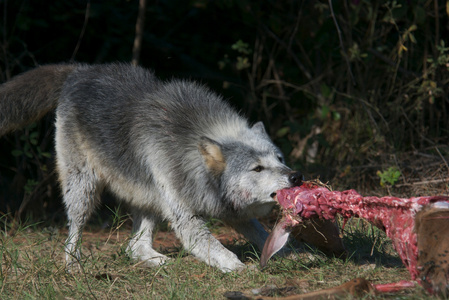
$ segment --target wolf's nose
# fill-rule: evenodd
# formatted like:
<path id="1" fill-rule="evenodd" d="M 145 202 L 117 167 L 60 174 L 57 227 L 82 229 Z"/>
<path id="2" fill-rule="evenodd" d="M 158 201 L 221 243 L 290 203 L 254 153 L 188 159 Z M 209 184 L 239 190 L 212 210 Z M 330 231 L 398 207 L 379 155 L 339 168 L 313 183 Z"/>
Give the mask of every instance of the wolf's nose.
<path id="1" fill-rule="evenodd" d="M 290 174 L 288 180 L 289 178 L 289 182 L 293 185 L 291 186 L 300 186 L 302 183 L 304 177 L 303 176 L 301 172 L 294 172 Z"/>

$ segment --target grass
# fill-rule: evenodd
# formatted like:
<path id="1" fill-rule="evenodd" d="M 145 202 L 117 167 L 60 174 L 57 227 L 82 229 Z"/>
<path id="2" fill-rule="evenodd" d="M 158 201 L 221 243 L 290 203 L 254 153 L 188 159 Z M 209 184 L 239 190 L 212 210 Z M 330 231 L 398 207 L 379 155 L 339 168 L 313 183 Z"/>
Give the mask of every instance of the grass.
<path id="1" fill-rule="evenodd" d="M 64 227 L 45 227 L 41 225 L 30 225 L 19 228 L 13 236 L 6 235 L 6 229 L 0 238 L 0 299 L 225 299 L 224 294 L 231 291 L 241 291 L 247 295 L 282 296 L 307 292 L 339 285 L 354 278 L 363 277 L 375 283 L 385 283 L 408 279 L 409 275 L 392 248 L 390 242 L 383 233 L 363 221 L 354 219 L 345 228 L 345 242 L 351 254 L 350 258 L 345 261 L 333 258 L 328 258 L 315 250 L 303 245 L 303 249 L 284 258 L 272 259 L 263 271 L 258 266 L 258 254 L 252 247 L 226 228 L 221 226 L 212 229 L 217 237 L 227 237 L 226 244 L 250 267 L 242 272 L 223 274 L 218 270 L 198 261 L 183 251 L 179 245 L 169 239 L 171 233 L 159 232 L 156 238 L 162 251 L 172 257 L 171 261 L 162 267 L 151 269 L 144 268 L 126 256 L 125 250 L 129 234 L 129 224 L 122 218 L 111 229 L 86 228 L 82 248 L 83 255 L 82 268 L 79 272 L 67 273 L 65 269 L 63 247 L 67 233 Z M 412 299 L 422 299 L 428 295 L 418 286 L 412 290 L 391 295 L 378 296 L 377 298 Z"/>

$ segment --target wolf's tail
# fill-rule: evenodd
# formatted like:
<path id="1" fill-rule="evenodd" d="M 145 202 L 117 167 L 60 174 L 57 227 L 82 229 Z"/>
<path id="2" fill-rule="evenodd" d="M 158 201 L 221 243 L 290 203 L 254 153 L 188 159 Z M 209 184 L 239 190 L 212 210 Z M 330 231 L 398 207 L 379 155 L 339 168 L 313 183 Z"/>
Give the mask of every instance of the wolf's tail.
<path id="1" fill-rule="evenodd" d="M 76 65 L 49 65 L 39 67 L 15 77 L 12 80 L 0 85 L 0 136 L 38 120 L 51 110 L 56 108 L 63 85 L 67 77 L 76 67 Z"/>

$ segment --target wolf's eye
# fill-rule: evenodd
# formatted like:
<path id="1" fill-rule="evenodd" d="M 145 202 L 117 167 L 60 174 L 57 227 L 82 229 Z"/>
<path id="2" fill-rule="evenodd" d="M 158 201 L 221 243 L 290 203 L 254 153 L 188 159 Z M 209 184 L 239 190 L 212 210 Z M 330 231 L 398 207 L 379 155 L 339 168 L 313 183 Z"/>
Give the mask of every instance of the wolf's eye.
<path id="1" fill-rule="evenodd" d="M 264 169 L 263 166 L 257 165 L 259 166 L 256 166 L 253 170 L 253 171 L 258 172 L 260 172 Z"/>
<path id="2" fill-rule="evenodd" d="M 283 163 L 283 158 L 280 156 L 277 157 L 280 162 Z"/>

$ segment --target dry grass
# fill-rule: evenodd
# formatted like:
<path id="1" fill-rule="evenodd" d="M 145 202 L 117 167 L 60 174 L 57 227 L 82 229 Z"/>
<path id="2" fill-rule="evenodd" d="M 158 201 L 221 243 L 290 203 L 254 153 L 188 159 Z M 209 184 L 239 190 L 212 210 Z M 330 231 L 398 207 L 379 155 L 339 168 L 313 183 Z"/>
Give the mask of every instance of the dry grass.
<path id="1" fill-rule="evenodd" d="M 260 294 L 282 296 L 311 291 L 336 286 L 357 277 L 364 277 L 375 283 L 387 283 L 409 278 L 408 273 L 401 263 L 384 234 L 363 221 L 354 219 L 347 226 L 345 232 L 345 242 L 352 256 L 347 260 L 331 259 L 307 247 L 287 258 L 272 260 L 265 270 L 258 269 L 258 254 L 234 233 L 223 227 L 214 228 L 215 234 L 243 259 L 250 268 L 239 273 L 224 274 L 217 270 L 197 261 L 181 249 L 171 233 L 159 232 L 156 239 L 159 248 L 173 258 L 169 264 L 156 269 L 141 268 L 139 264 L 129 260 L 124 251 L 129 233 L 125 228 L 113 231 L 88 229 L 85 233 L 83 244 L 83 267 L 81 271 L 73 274 L 65 272 L 63 246 L 67 231 L 33 226 L 19 229 L 13 237 L 4 235 L 0 239 L 0 299 L 7 299 L 156 299 L 217 299 L 224 298 L 224 293 L 231 291 L 241 291 L 252 294 L 256 292 Z M 421 299 L 426 295 L 420 287 L 413 290 L 393 295 L 381 296 L 386 298 Z"/>

